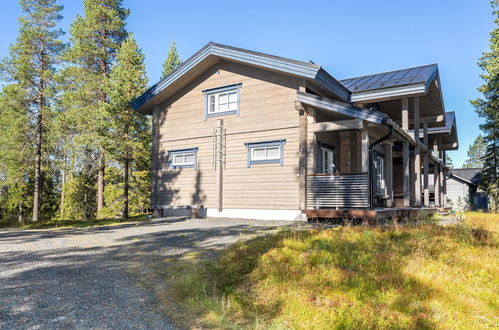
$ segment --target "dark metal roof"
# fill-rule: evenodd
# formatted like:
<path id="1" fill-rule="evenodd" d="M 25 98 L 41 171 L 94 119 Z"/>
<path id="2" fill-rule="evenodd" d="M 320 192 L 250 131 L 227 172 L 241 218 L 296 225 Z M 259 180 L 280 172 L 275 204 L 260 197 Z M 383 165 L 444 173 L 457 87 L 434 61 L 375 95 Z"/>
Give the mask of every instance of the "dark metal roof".
<path id="1" fill-rule="evenodd" d="M 437 64 L 436 64 L 422 66 L 375 74 L 340 80 L 343 85 L 353 93 L 396 87 L 420 84 L 427 84 L 433 80 L 438 70 Z"/>
<path id="2" fill-rule="evenodd" d="M 458 176 L 458 177 L 470 182 L 474 184 L 478 184 L 480 180 L 480 173 L 482 169 L 480 168 L 466 168 L 456 169 L 452 169 L 453 176 Z"/>

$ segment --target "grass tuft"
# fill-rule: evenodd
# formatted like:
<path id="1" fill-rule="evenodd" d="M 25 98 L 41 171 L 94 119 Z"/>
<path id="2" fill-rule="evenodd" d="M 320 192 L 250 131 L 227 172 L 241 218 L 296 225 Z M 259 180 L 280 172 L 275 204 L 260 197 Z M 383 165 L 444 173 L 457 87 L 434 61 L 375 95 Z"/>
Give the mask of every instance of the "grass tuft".
<path id="1" fill-rule="evenodd" d="M 396 229 L 355 227 L 318 230 L 284 230 L 272 235 L 237 243 L 222 251 L 214 261 L 199 255 L 168 262 L 168 271 L 164 272 L 170 292 L 166 297 L 173 298 L 182 313 L 175 318 L 188 326 L 226 329 L 253 328 L 345 329 L 404 328 L 432 329 L 497 328 L 499 323 L 499 251 L 498 247 L 499 215 L 467 213 L 464 222 L 444 227 L 422 221 L 418 226 L 401 226 Z"/>

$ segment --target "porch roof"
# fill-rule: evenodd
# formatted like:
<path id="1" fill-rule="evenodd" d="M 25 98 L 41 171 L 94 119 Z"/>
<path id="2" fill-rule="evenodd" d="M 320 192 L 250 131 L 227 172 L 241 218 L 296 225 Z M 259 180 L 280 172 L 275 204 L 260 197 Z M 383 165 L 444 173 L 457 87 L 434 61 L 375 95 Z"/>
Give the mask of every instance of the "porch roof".
<path id="1" fill-rule="evenodd" d="M 426 145 L 421 142 L 420 139 L 414 139 L 413 135 L 405 131 L 385 113 L 369 109 L 364 108 L 318 96 L 309 93 L 297 92 L 298 102 L 317 108 L 338 113 L 350 117 L 367 121 L 376 125 L 390 124 L 394 129 L 394 133 L 402 140 L 408 141 L 412 145 L 418 145 L 423 153 L 427 153 L 432 161 L 439 164 L 444 165 L 442 161 L 433 155 Z"/>
<path id="2" fill-rule="evenodd" d="M 341 83 L 353 93 L 359 93 L 377 90 L 385 90 L 388 88 L 400 88 L 401 86 L 420 85 L 428 86 L 430 82 L 434 79 L 438 69 L 437 63 L 416 67 L 374 74 L 351 78 L 340 80 Z"/>

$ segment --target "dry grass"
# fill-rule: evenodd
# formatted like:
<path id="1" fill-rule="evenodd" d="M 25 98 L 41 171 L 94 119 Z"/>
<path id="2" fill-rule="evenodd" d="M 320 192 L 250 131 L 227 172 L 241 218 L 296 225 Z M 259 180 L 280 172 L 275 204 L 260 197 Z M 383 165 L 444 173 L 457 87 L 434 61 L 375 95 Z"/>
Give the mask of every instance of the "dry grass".
<path id="1" fill-rule="evenodd" d="M 191 258 L 173 262 L 169 259 L 169 271 L 163 273 L 170 283 L 166 299 L 174 298 L 177 308 L 183 312 L 175 317 L 190 327 L 278 329 L 288 328 L 305 329 L 416 328 L 470 329 L 499 328 L 499 263 L 499 214 L 467 213 L 465 222 L 445 227 L 429 224 L 392 229 L 356 227 L 320 230 L 284 231 L 277 234 L 236 244 L 223 251 L 215 262 L 199 258 Z"/>
<path id="2" fill-rule="evenodd" d="M 54 219 L 45 221 L 35 222 L 24 224 L 15 223 L 11 224 L 0 224 L 0 228 L 17 228 L 30 229 L 53 228 L 69 228 L 86 227 L 105 226 L 114 225 L 132 222 L 139 222 L 150 221 L 151 219 L 148 214 L 132 214 L 129 219 L 121 218 L 98 218 L 85 220 L 63 219 Z"/>

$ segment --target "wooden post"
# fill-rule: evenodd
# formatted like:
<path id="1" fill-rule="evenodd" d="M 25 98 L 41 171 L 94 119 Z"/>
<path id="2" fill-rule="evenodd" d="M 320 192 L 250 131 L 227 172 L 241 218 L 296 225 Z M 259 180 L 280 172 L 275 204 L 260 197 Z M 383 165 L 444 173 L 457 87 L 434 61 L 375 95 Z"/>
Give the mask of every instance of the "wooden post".
<path id="1" fill-rule="evenodd" d="M 434 165 L 434 193 L 435 205 L 436 207 L 440 207 L 440 180 L 439 176 L 440 174 L 439 165 L 440 164 L 436 163 Z"/>
<path id="2" fill-rule="evenodd" d="M 387 200 L 387 206 L 389 207 L 393 207 L 393 150 L 392 143 L 388 141 L 385 145 L 386 162 L 385 169 L 385 174 L 384 172 L 385 177 L 386 191 L 388 199 Z"/>
<path id="3" fill-rule="evenodd" d="M 307 160 L 308 154 L 307 141 L 308 115 L 304 108 L 299 111 L 300 118 L 299 121 L 300 126 L 299 129 L 299 192 L 299 204 L 302 211 L 306 210 L 306 189 L 307 167 Z"/>
<path id="4" fill-rule="evenodd" d="M 424 176 L 423 182 L 424 196 L 424 206 L 427 207 L 429 206 L 429 177 L 428 179 L 429 171 L 429 157 L 428 153 L 430 152 L 428 146 L 428 124 L 426 121 L 423 125 L 424 134 L 423 141 L 428 150 L 425 154 L 424 157 L 424 163 L 423 168 L 424 172 L 423 176 Z"/>
<path id="5" fill-rule="evenodd" d="M 421 206 L 421 159 L 419 142 L 420 140 L 419 135 L 420 131 L 419 130 L 420 126 L 419 117 L 419 97 L 414 97 L 414 138 L 416 142 L 415 149 L 415 157 L 414 161 L 415 173 L 415 187 L 414 191 L 415 197 L 415 206 Z"/>
<path id="6" fill-rule="evenodd" d="M 403 98 L 402 101 L 402 128 L 407 132 L 409 129 L 409 105 L 408 98 Z"/>
<path id="7" fill-rule="evenodd" d="M 361 134 L 361 144 L 362 164 L 362 172 L 366 174 L 369 170 L 369 136 L 367 130 L 363 130 Z"/>
<path id="8" fill-rule="evenodd" d="M 224 132 L 223 121 L 222 119 L 218 119 L 216 123 L 215 132 L 215 157 L 216 179 L 216 199 L 218 211 L 221 212 L 223 209 L 223 136 Z"/>
<path id="9" fill-rule="evenodd" d="M 443 193 L 442 197 L 442 201 L 443 207 L 446 207 L 447 205 L 447 200 L 446 181 L 445 168 L 442 172 L 442 182 L 443 180 L 442 187 L 442 193 Z M 447 167 L 446 160 L 446 152 L 447 151 L 443 150 L 443 159 L 442 159 L 445 165 L 445 167 Z"/>
<path id="10" fill-rule="evenodd" d="M 316 169 L 315 161 L 316 153 L 316 134 L 309 128 L 314 125 L 316 120 L 315 119 L 316 115 L 315 114 L 315 109 L 311 107 L 306 107 L 307 115 L 307 149 L 308 153 L 307 158 L 307 171 L 311 173 L 315 173 Z"/>
<path id="11" fill-rule="evenodd" d="M 408 141 L 403 141 L 403 186 L 404 206 L 406 207 L 410 206 L 410 179 L 409 172 L 410 174 L 409 161 L 409 145 Z"/>

